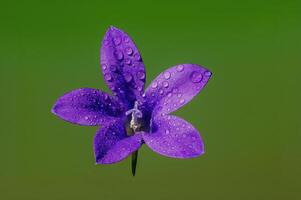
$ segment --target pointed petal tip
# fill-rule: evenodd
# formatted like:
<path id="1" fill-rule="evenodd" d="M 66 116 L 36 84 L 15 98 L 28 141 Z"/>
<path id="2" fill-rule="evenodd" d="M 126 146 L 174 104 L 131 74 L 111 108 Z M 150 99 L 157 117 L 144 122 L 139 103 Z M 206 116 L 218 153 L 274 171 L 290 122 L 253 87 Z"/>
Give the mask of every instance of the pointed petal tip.
<path id="1" fill-rule="evenodd" d="M 119 28 L 113 27 L 115 26 L 111 25 L 109 26 L 109 30 L 115 30 Z"/>
<path id="2" fill-rule="evenodd" d="M 55 103 L 51 108 L 51 112 L 52 114 L 57 115 L 56 109 L 57 105 L 57 103 Z"/>
<path id="3" fill-rule="evenodd" d="M 112 25 L 111 24 L 107 30 L 107 34 L 108 33 L 112 31 L 122 31 L 120 29 Z"/>

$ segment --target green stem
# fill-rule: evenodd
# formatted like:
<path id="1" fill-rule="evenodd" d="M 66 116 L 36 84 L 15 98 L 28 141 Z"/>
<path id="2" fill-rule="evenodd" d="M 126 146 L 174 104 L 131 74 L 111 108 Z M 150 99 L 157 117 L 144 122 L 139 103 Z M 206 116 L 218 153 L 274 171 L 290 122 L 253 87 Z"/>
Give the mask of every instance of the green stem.
<path id="1" fill-rule="evenodd" d="M 132 154 L 131 166 L 132 170 L 132 175 L 135 176 L 137 163 L 138 155 L 138 150 L 133 153 Z"/>

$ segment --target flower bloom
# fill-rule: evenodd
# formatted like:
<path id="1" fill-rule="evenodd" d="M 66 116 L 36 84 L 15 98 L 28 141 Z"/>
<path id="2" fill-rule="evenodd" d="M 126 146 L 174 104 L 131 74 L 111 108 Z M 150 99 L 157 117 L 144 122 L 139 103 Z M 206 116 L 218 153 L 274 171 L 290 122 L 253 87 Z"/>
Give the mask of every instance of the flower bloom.
<path id="1" fill-rule="evenodd" d="M 87 126 L 101 126 L 96 133 L 94 140 L 94 151 L 97 164 L 110 164 L 118 162 L 135 152 L 140 148 L 142 144 L 145 144 L 154 151 L 165 156 L 177 158 L 190 158 L 198 156 L 204 153 L 204 146 L 201 138 L 197 130 L 189 123 L 179 117 L 169 114 L 189 102 L 193 97 L 199 93 L 209 80 L 212 74 L 208 69 L 194 64 L 185 64 L 177 65 L 168 69 L 157 76 L 145 90 L 144 89 L 146 75 L 144 65 L 140 53 L 131 38 L 124 32 L 114 27 L 110 27 L 106 33 L 102 43 L 101 52 L 101 63 L 103 76 L 113 95 L 109 94 L 97 89 L 87 88 L 77 89 L 65 94 L 57 100 L 52 109 L 53 113 L 64 120 L 76 124 Z"/>

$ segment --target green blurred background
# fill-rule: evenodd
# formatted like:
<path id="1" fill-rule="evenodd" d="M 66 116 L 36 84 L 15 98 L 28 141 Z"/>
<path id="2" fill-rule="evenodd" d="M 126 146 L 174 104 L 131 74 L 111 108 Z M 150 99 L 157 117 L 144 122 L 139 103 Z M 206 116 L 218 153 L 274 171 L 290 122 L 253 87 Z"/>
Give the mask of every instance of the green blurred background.
<path id="1" fill-rule="evenodd" d="M 301 1 L 265 1 L 261 0 L 247 1 L 232 0 L 224 1 L 190 1 L 162 3 L 162 1 L 29 1 L 0 1 L 0 85 L 1 89 L 0 178 L 0 200 L 28 199 L 32 200 L 101 199 L 109 200 L 118 199 L 171 199 L 238 200 L 301 199 L 301 97 L 300 92 L 301 8 Z M 145 146 L 141 149 L 136 178 L 131 176 L 129 159 L 114 165 L 95 165 L 92 148 L 93 137 L 97 128 L 76 126 L 62 121 L 50 113 L 50 108 L 57 98 L 67 91 L 81 87 L 104 88 L 108 91 L 100 73 L 99 58 L 100 41 L 109 25 L 113 25 L 129 33 L 139 48 L 146 66 L 148 83 L 161 71 L 176 64 L 190 62 L 204 65 L 213 71 L 214 76 L 200 95 L 176 113 L 190 122 L 200 131 L 205 142 L 206 154 L 196 159 L 182 160 L 168 158 L 155 154 Z"/>

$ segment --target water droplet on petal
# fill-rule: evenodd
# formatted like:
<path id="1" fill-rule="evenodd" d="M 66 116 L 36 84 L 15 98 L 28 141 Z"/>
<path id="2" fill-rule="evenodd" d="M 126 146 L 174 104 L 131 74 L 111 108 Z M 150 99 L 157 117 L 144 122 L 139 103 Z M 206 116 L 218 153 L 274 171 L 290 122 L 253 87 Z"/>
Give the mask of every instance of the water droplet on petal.
<path id="1" fill-rule="evenodd" d="M 182 104 L 186 101 L 183 99 L 182 99 L 180 100 L 180 104 Z"/>
<path id="2" fill-rule="evenodd" d="M 104 40 L 104 45 L 107 46 L 109 45 L 109 41 L 108 40 Z"/>
<path id="3" fill-rule="evenodd" d="M 158 83 L 157 82 L 154 82 L 151 87 L 155 89 L 156 87 L 157 89 Z"/>
<path id="4" fill-rule="evenodd" d="M 126 57 L 125 62 L 128 66 L 129 65 L 131 64 L 131 60 L 127 58 Z"/>
<path id="5" fill-rule="evenodd" d="M 166 134 L 169 134 L 170 132 L 167 128 L 165 131 Z"/>
<path id="6" fill-rule="evenodd" d="M 164 81 L 163 84 L 163 85 L 166 89 L 169 85 L 167 81 Z"/>
<path id="7" fill-rule="evenodd" d="M 127 47 L 126 49 L 125 47 L 125 51 L 127 55 L 132 55 L 133 53 L 133 49 L 131 47 Z"/>
<path id="8" fill-rule="evenodd" d="M 178 65 L 180 66 L 177 66 L 176 70 L 179 72 L 182 72 L 184 70 L 184 66 L 182 65 Z"/>
<path id="9" fill-rule="evenodd" d="M 212 73 L 209 71 L 207 71 L 203 74 L 208 77 L 211 76 Z"/>
<path id="10" fill-rule="evenodd" d="M 129 37 L 125 36 L 124 38 L 124 42 L 127 43 L 130 41 Z"/>
<path id="11" fill-rule="evenodd" d="M 138 73 L 137 71 L 137 76 L 140 80 L 144 80 L 145 78 L 145 73 L 143 71 L 139 71 Z"/>
<path id="12" fill-rule="evenodd" d="M 172 95 L 172 93 L 168 93 L 168 95 L 166 96 L 171 97 Z"/>
<path id="13" fill-rule="evenodd" d="M 117 66 L 115 65 L 111 65 L 110 68 L 111 71 L 116 72 L 117 70 Z"/>
<path id="14" fill-rule="evenodd" d="M 87 120 L 90 118 L 87 116 L 85 116 L 84 119 Z"/>
<path id="15" fill-rule="evenodd" d="M 169 79 L 171 76 L 170 72 L 166 71 L 168 72 L 164 72 L 164 77 L 165 79 Z"/>
<path id="16" fill-rule="evenodd" d="M 138 86 L 137 89 L 138 91 L 142 91 L 143 88 L 140 86 Z"/>
<path id="17" fill-rule="evenodd" d="M 135 55 L 134 53 L 134 57 L 137 61 L 141 61 L 141 57 L 137 52 Z"/>
<path id="18" fill-rule="evenodd" d="M 162 95 L 164 92 L 161 88 L 159 91 L 159 95 L 160 93 Z"/>
<path id="19" fill-rule="evenodd" d="M 107 68 L 108 67 L 104 64 L 101 66 L 103 66 L 103 70 L 106 70 Z"/>
<path id="20" fill-rule="evenodd" d="M 202 71 L 195 71 L 191 73 L 190 78 L 193 83 L 197 83 L 201 81 L 203 77 L 202 73 L 200 72 Z"/>
<path id="21" fill-rule="evenodd" d="M 131 82 L 132 79 L 132 75 L 129 73 L 125 72 L 124 77 L 126 82 Z"/>
<path id="22" fill-rule="evenodd" d="M 104 76 L 105 80 L 110 81 L 112 80 L 112 76 L 109 74 L 105 74 Z"/>
<path id="23" fill-rule="evenodd" d="M 122 60 L 123 58 L 123 53 L 121 51 L 117 51 L 116 50 L 115 55 L 117 59 L 118 60 Z"/>
<path id="24" fill-rule="evenodd" d="M 117 37 L 115 37 L 114 36 L 113 41 L 115 45 L 120 45 L 121 43 L 121 39 L 118 35 Z"/>

